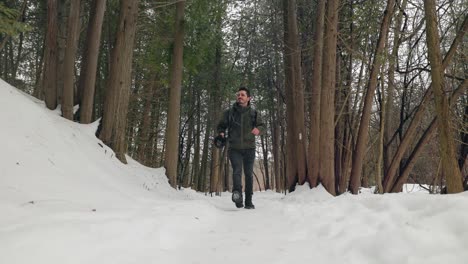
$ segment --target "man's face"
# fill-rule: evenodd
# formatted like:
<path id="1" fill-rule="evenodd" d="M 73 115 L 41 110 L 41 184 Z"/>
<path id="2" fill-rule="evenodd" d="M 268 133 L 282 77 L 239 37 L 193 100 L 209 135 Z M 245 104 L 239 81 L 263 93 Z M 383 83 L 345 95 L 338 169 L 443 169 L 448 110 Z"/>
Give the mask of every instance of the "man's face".
<path id="1" fill-rule="evenodd" d="M 247 107 L 249 100 L 250 102 L 250 97 L 247 96 L 247 92 L 242 90 L 236 93 L 237 101 L 238 104 L 245 107 L 246 105 Z"/>

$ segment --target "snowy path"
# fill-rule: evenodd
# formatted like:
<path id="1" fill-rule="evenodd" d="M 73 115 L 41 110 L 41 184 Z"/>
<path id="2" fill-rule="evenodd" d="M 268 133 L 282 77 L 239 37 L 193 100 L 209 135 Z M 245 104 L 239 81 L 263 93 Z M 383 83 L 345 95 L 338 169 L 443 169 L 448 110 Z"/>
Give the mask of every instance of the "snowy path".
<path id="1" fill-rule="evenodd" d="M 236 209 L 226 193 L 221 197 L 208 197 L 188 191 L 180 192 L 180 199 L 155 201 L 143 200 L 135 204 L 90 207 L 82 206 L 71 206 L 65 202 L 38 202 L 10 209 L 9 216 L 0 221 L 0 263 L 59 263 L 237 263 L 241 261 L 261 263 L 286 263 L 292 260 L 301 263 L 432 263 L 464 263 L 468 256 L 468 252 L 465 248 L 468 242 L 468 233 L 465 227 L 468 208 L 468 196 L 464 194 L 450 197 L 432 196 L 420 194 L 405 194 L 377 196 L 365 193 L 359 196 L 346 195 L 335 198 L 329 197 L 324 190 L 309 190 L 300 187 L 297 192 L 286 196 L 271 192 L 257 193 L 254 197 L 257 210 Z"/>

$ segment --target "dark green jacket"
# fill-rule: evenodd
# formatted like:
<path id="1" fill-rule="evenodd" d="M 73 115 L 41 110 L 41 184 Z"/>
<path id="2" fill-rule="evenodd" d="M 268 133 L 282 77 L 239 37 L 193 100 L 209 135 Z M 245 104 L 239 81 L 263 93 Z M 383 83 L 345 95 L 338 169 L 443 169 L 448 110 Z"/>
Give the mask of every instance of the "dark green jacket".
<path id="1" fill-rule="evenodd" d="M 264 125 L 257 111 L 249 106 L 245 107 L 241 107 L 236 103 L 229 109 L 225 110 L 222 117 L 217 126 L 217 133 L 226 133 L 226 128 L 228 132 L 229 147 L 233 149 L 253 149 L 256 147 L 255 140 L 255 135 L 251 133 L 252 129 L 255 127 L 260 130 L 260 133 L 263 133 L 264 129 Z"/>

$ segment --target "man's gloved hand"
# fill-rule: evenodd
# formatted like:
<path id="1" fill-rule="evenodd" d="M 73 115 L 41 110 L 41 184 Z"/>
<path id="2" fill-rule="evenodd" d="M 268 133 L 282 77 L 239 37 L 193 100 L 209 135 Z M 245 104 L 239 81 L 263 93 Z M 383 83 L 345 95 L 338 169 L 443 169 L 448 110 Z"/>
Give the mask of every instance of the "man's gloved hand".
<path id="1" fill-rule="evenodd" d="M 213 142 L 216 147 L 219 148 L 223 148 L 225 146 L 226 142 L 226 138 L 224 137 L 224 133 L 220 133 L 219 135 L 215 137 Z"/>

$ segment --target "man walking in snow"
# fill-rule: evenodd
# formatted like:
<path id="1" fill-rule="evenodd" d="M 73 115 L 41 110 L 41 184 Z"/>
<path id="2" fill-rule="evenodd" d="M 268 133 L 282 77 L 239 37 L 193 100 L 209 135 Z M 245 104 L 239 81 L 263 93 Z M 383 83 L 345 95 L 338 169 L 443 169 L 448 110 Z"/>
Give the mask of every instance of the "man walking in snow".
<path id="1" fill-rule="evenodd" d="M 229 146 L 228 153 L 233 170 L 233 189 L 232 200 L 236 205 L 237 208 L 254 209 L 255 207 L 252 202 L 253 188 L 253 167 L 255 159 L 256 147 L 255 137 L 261 134 L 264 128 L 261 120 L 256 110 L 251 107 L 250 102 L 251 98 L 250 91 L 244 87 L 240 87 L 236 95 L 237 99 L 231 108 L 225 110 L 222 117 L 217 126 L 218 138 L 224 139 L 226 128 L 228 131 L 228 138 Z M 245 207 L 244 207 L 242 191 L 242 168 L 244 169 L 245 179 Z"/>

